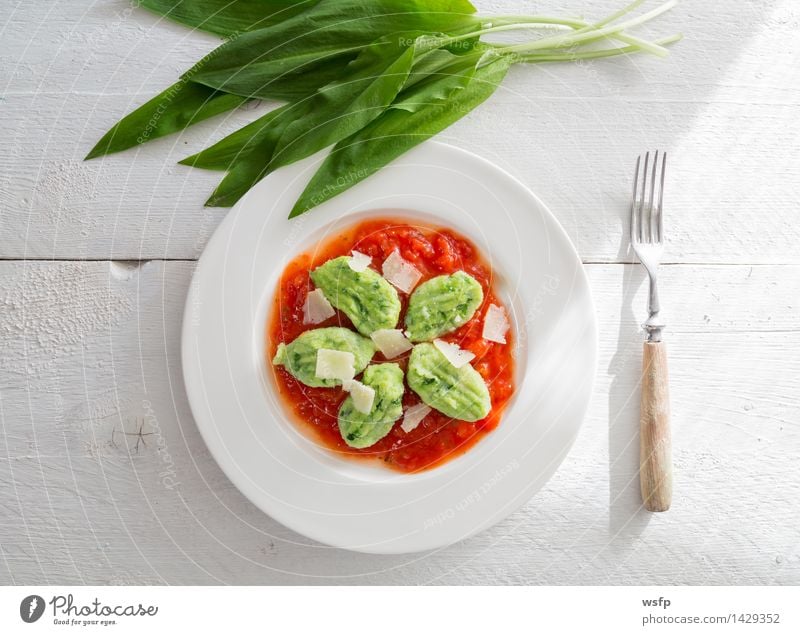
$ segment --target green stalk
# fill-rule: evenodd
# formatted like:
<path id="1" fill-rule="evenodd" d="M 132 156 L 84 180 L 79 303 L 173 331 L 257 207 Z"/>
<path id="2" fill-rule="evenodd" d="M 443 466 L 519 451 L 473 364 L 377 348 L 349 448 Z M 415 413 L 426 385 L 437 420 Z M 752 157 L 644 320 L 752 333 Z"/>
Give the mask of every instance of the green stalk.
<path id="1" fill-rule="evenodd" d="M 643 4 L 645 0 L 633 0 L 633 1 L 610 16 L 599 22 L 595 23 L 595 27 L 601 27 L 611 23 L 628 14 Z"/>
<path id="2" fill-rule="evenodd" d="M 511 25 L 532 24 L 566 26 L 576 28 L 586 25 L 582 20 L 575 18 L 564 18 L 548 16 L 488 16 L 482 26 L 485 28 L 491 28 L 499 26 Z"/>
<path id="3" fill-rule="evenodd" d="M 624 8 L 594 24 L 579 19 L 561 18 L 549 16 L 503 16 L 488 18 L 482 23 L 483 29 L 446 38 L 443 42 L 447 44 L 494 33 L 526 29 L 537 29 L 550 26 L 564 27 L 574 30 L 566 35 L 550 36 L 519 44 L 491 44 L 496 48 L 505 52 L 525 56 L 529 52 L 539 50 L 572 48 L 577 45 L 584 45 L 606 39 L 615 39 L 630 46 L 618 48 L 627 52 L 645 51 L 664 58 L 668 53 L 665 47 L 655 43 L 624 33 L 625 29 L 642 24 L 667 11 L 676 4 L 678 0 L 670 0 L 647 13 L 618 24 L 609 24 L 628 14 L 642 4 L 645 0 L 635 0 Z"/>
<path id="4" fill-rule="evenodd" d="M 597 36 L 596 40 L 609 39 L 613 39 L 628 44 L 637 48 L 637 50 L 642 50 L 660 57 L 666 57 L 668 53 L 667 49 L 657 44 L 626 33 L 619 33 L 608 37 L 603 35 Z M 576 29 L 576 34 L 578 31 L 585 32 L 590 32 L 585 29 L 593 27 L 589 23 L 578 20 L 569 20 L 569 26 Z M 494 47 L 508 49 L 516 45 L 493 43 Z M 594 40 L 587 40 L 584 44 L 592 42 Z"/>
<path id="5" fill-rule="evenodd" d="M 669 1 L 645 14 L 618 24 L 605 26 L 598 29 L 590 27 L 566 36 L 553 36 L 539 39 L 533 42 L 507 46 L 507 51 L 522 54 L 540 49 L 568 47 L 578 43 L 589 43 L 609 36 L 618 34 L 626 29 L 642 24 L 669 10 L 677 4 L 677 0 L 669 0 Z"/>
<path id="6" fill-rule="evenodd" d="M 566 26 L 576 29 L 575 33 L 582 33 L 597 29 L 611 23 L 628 14 L 640 6 L 646 0 L 635 0 L 613 14 L 593 24 L 580 19 L 551 18 L 547 16 L 499 16 L 488 19 L 487 26 L 493 26 L 497 25 L 534 23 L 560 25 Z M 623 33 L 613 34 L 612 38 L 628 44 L 637 46 L 641 49 L 664 58 L 668 53 L 666 49 L 640 38 Z M 508 47 L 512 45 L 496 45 Z"/>
<path id="7" fill-rule="evenodd" d="M 533 63 L 550 62 L 565 62 L 599 58 L 628 54 L 637 52 L 641 50 L 639 46 L 633 45 L 611 48 L 589 51 L 565 53 L 559 53 L 555 51 L 542 51 L 525 55 L 521 55 L 517 58 L 519 62 Z M 674 35 L 656 40 L 653 44 L 660 46 L 668 45 L 676 42 L 683 38 L 681 34 Z"/>

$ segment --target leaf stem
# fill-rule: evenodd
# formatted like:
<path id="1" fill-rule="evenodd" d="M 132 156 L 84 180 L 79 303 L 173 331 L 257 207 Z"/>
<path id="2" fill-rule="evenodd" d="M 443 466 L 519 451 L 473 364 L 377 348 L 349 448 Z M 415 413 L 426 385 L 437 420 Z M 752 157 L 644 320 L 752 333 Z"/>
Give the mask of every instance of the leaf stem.
<path id="1" fill-rule="evenodd" d="M 669 0 L 660 6 L 646 13 L 618 24 L 608 25 L 597 28 L 590 26 L 565 36 L 552 36 L 539 39 L 533 42 L 519 44 L 507 47 L 507 52 L 524 53 L 541 49 L 554 48 L 564 48 L 580 43 L 587 43 L 610 36 L 619 34 L 626 29 L 642 24 L 669 10 L 677 4 L 677 0 Z"/>
<path id="2" fill-rule="evenodd" d="M 555 50 L 543 50 L 528 54 L 519 55 L 516 61 L 529 63 L 574 61 L 615 56 L 633 53 L 642 49 L 636 45 L 628 45 L 628 46 L 586 51 L 580 51 L 560 53 Z M 674 35 L 659 39 L 652 43 L 662 47 L 676 42 L 683 38 L 681 34 L 674 34 Z"/>
<path id="3" fill-rule="evenodd" d="M 534 24 L 544 26 L 556 25 L 577 28 L 583 27 L 587 23 L 577 18 L 564 18 L 548 16 L 510 16 L 487 16 L 485 20 L 481 25 L 485 28 L 491 28 L 499 26 Z"/>
<path id="4" fill-rule="evenodd" d="M 631 46 L 630 52 L 641 50 L 663 57 L 669 52 L 663 46 L 625 33 L 625 29 L 642 24 L 667 11 L 677 4 L 677 0 L 670 0 L 646 13 L 618 24 L 611 24 L 629 14 L 641 5 L 646 0 L 634 0 L 620 10 L 595 23 L 590 23 L 578 18 L 563 18 L 548 16 L 522 16 L 508 15 L 487 17 L 481 24 L 483 28 L 468 34 L 456 36 L 456 41 L 497 32 L 553 26 L 574 29 L 571 33 L 540 38 L 536 40 L 519 44 L 492 44 L 496 49 L 525 56 L 529 52 L 539 50 L 572 48 L 577 45 L 583 45 L 604 39 L 614 39 Z"/>
<path id="5" fill-rule="evenodd" d="M 637 47 L 637 49 L 646 51 L 660 57 L 665 57 L 668 53 L 667 49 L 657 44 L 626 33 L 618 33 L 609 37 L 604 35 L 601 35 L 583 42 L 585 44 L 591 43 L 595 39 L 599 40 L 604 39 L 613 39 Z M 592 27 L 589 23 L 577 20 L 571 20 L 571 26 L 584 32 L 587 27 Z M 508 49 L 516 45 L 497 43 L 492 43 L 495 47 Z"/>

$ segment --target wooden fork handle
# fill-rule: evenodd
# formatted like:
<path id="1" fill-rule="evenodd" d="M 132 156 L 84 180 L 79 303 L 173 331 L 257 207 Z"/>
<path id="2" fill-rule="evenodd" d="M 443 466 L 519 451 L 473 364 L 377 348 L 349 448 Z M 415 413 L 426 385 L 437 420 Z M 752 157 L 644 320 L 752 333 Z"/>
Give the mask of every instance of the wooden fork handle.
<path id="1" fill-rule="evenodd" d="M 646 509 L 655 512 L 667 511 L 670 507 L 672 495 L 672 467 L 667 355 L 665 343 L 661 342 L 645 342 L 643 352 L 642 384 L 640 418 L 640 478 L 643 501 Z"/>

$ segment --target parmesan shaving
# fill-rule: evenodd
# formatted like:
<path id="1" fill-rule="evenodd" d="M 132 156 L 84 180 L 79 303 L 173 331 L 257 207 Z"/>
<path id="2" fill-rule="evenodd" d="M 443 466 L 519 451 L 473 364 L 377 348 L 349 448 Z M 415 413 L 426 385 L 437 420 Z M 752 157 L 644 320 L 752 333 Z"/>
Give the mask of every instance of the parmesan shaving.
<path id="1" fill-rule="evenodd" d="M 316 289 L 308 293 L 303 308 L 304 317 L 303 324 L 318 324 L 335 315 L 335 311 L 325 296 L 321 289 Z"/>
<path id="2" fill-rule="evenodd" d="M 362 272 L 366 270 L 371 263 L 372 259 L 369 255 L 353 250 L 352 255 L 348 260 L 348 264 L 351 269 L 356 272 Z"/>
<path id="3" fill-rule="evenodd" d="M 460 368 L 468 364 L 471 360 L 475 358 L 475 354 L 469 351 L 461 349 L 458 345 L 450 343 L 440 339 L 435 339 L 433 343 L 436 348 L 440 351 L 455 368 Z"/>
<path id="4" fill-rule="evenodd" d="M 371 338 L 383 355 L 388 359 L 395 358 L 413 348 L 413 344 L 407 339 L 401 330 L 397 329 L 379 329 L 371 334 Z"/>
<path id="5" fill-rule="evenodd" d="M 348 389 L 356 410 L 363 414 L 369 414 L 373 405 L 375 397 L 375 389 L 356 380 L 350 380 Z"/>
<path id="6" fill-rule="evenodd" d="M 408 433 L 414 430 L 431 411 L 430 407 L 423 403 L 420 403 L 409 407 L 405 411 L 403 420 L 401 424 L 401 428 L 404 432 Z"/>
<path id="7" fill-rule="evenodd" d="M 422 277 L 422 273 L 402 257 L 396 248 L 386 259 L 382 266 L 382 270 L 384 278 L 401 291 L 408 294 L 412 291 Z"/>
<path id="8" fill-rule="evenodd" d="M 485 316 L 482 334 L 483 339 L 494 342 L 504 344 L 506 343 L 505 335 L 510 326 L 504 308 L 491 304 L 488 309 Z"/>
<path id="9" fill-rule="evenodd" d="M 321 348 L 317 352 L 315 373 L 317 378 L 322 379 L 331 379 L 346 382 L 353 379 L 355 375 L 355 358 L 354 353 Z"/>

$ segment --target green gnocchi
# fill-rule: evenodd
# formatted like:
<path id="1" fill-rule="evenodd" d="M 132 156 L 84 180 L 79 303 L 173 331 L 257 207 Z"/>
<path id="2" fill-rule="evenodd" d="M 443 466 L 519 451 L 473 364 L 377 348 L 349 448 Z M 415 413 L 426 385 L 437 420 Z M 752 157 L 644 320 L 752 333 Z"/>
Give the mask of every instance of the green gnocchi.
<path id="1" fill-rule="evenodd" d="M 348 445 L 355 448 L 364 448 L 373 445 L 388 434 L 394 424 L 403 414 L 402 399 L 404 393 L 403 372 L 397 363 L 385 363 L 367 367 L 363 374 L 362 382 L 376 391 L 372 409 L 365 414 L 356 410 L 352 396 L 347 397 L 339 410 L 338 423 L 341 435 Z"/>
<path id="2" fill-rule="evenodd" d="M 273 359 L 273 365 L 282 366 L 293 376 L 305 385 L 312 387 L 331 387 L 341 385 L 342 381 L 335 379 L 324 379 L 316 376 L 317 354 L 322 349 L 347 352 L 354 354 L 354 368 L 355 374 L 362 372 L 374 355 L 376 348 L 372 341 L 348 329 L 339 327 L 328 327 L 315 329 L 304 332 L 289 344 L 280 343 Z"/>
<path id="3" fill-rule="evenodd" d="M 328 301 L 347 316 L 361 335 L 369 336 L 378 329 L 392 329 L 398 324 L 401 308 L 400 300 L 395 288 L 373 269 L 367 268 L 362 271 L 356 271 L 349 266 L 350 257 L 342 256 L 328 261 L 310 273 L 311 278 L 317 288 L 321 289 Z"/>
<path id="4" fill-rule="evenodd" d="M 471 422 L 486 418 L 491 408 L 491 399 L 488 388 L 480 374 L 469 363 L 457 369 L 433 344 L 421 343 L 415 346 L 410 356 L 406 378 L 410 387 L 427 405 L 452 418 Z"/>
<path id="5" fill-rule="evenodd" d="M 456 330 L 471 318 L 483 301 L 483 291 L 479 282 L 462 270 L 452 274 L 435 277 L 420 285 L 410 297 L 407 312 L 405 317 L 406 335 L 413 342 L 429 341 Z"/>

